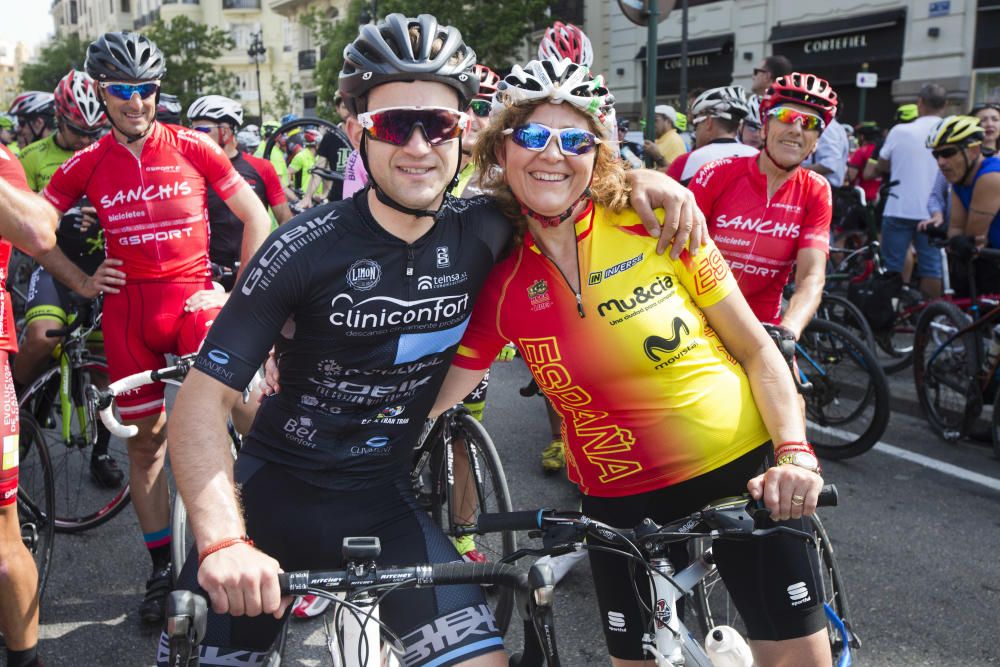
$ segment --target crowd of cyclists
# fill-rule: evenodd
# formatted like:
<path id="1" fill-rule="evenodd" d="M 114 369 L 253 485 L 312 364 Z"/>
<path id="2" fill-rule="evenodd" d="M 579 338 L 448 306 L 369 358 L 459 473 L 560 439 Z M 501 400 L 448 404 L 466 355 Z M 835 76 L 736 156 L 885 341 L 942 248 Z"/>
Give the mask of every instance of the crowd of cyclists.
<path id="1" fill-rule="evenodd" d="M 839 97 L 828 82 L 772 55 L 754 69 L 751 91 L 731 85 L 692 92 L 686 117 L 669 104 L 655 106 L 655 141 L 634 142 L 602 75 L 593 72 L 593 48 L 580 28 L 558 22 L 546 30 L 536 58 L 501 76 L 481 62 L 457 30 L 427 16 L 392 15 L 363 29 L 346 49 L 335 106 L 342 123 L 326 131 L 290 116 L 250 126 L 238 101 L 210 93 L 184 109 L 160 84 L 169 63 L 157 46 L 141 33 L 109 32 L 89 45 L 84 71 L 70 70 L 53 91 L 22 92 L 0 122 L 0 261 L 16 247 L 36 260 L 20 332 L 8 298 L 1 300 L 0 366 L 4 374 L 4 453 L 0 472 L 0 623 L 10 667 L 39 665 L 36 575 L 17 528 L 17 397 L 46 367 L 58 342 L 45 331 L 67 323 L 78 305 L 103 295 L 102 334 L 110 381 L 165 365 L 167 355 L 199 354 L 169 416 L 170 463 L 196 542 L 177 582 L 171 574 L 166 414 L 162 384 L 147 385 L 117 399 L 122 420 L 139 428 L 121 462 L 108 455 L 109 432 L 102 429 L 90 461 L 93 484 L 117 488 L 127 476 L 152 571 L 137 611 L 145 623 L 162 623 L 166 596 L 175 587 L 204 589 L 213 603 L 201 664 L 258 664 L 279 632 L 288 603 L 277 594 L 279 570 L 335 567 L 345 535 L 378 535 L 386 562 L 482 561 L 471 537 L 452 543 L 413 501 L 408 458 L 425 420 L 462 401 L 481 419 L 491 363 L 521 354 L 545 399 L 553 436 L 540 455 L 543 471 L 565 470 L 581 493 L 584 513 L 612 525 L 630 526 L 647 517 L 663 522 L 746 489 L 766 504 L 776 525 L 799 526 L 815 509 L 823 478 L 805 423 L 788 364 L 762 323 L 786 341 L 799 338 L 821 301 L 839 191 L 878 198 L 881 180 L 892 184 L 880 232 L 888 269 L 917 277 L 927 296 L 940 294 L 940 255 L 927 244 L 927 228 L 944 226 L 958 244 L 1000 247 L 1000 106 L 988 104 L 944 118 L 945 91 L 929 83 L 888 132 L 868 122 L 852 128 L 838 121 Z M 759 665 L 830 665 L 831 658 L 816 564 L 800 540 L 778 537 L 761 546 L 719 545 L 716 556 Z M 433 589 L 399 591 L 382 606 L 383 619 L 411 650 L 404 664 L 505 664 L 501 634 L 478 586 L 442 593 Z M 625 561 L 589 552 L 608 652 L 616 665 L 641 664 L 641 613 Z M 242 401 L 270 352 L 269 381 L 263 397 Z M 245 439 L 234 466 L 226 426 L 230 416 Z M 309 598 L 296 603 L 296 615 L 318 614 L 324 606 Z M 984 285 L 996 284 L 998 272 L 976 264 Z M 389 408 L 404 417 L 389 425 L 374 416 Z M 476 632 L 450 632 L 459 616 Z M 796 289 L 783 306 L 782 291 L 791 279 Z M 165 634 L 156 661 L 166 665 Z M 790 586 L 809 594 L 789 600 Z"/>

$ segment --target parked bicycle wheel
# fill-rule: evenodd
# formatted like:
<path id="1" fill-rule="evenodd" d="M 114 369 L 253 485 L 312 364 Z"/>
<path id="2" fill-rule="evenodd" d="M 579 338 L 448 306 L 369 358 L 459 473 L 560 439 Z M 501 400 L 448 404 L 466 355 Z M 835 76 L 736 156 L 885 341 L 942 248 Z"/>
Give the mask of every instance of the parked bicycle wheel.
<path id="1" fill-rule="evenodd" d="M 920 291 L 908 286 L 903 286 L 899 296 L 893 299 L 894 317 L 890 328 L 874 332 L 876 344 L 875 351 L 879 362 L 886 373 L 891 374 L 904 369 L 912 362 L 913 341 L 917 323 L 925 300 Z"/>
<path id="2" fill-rule="evenodd" d="M 839 657 L 845 648 L 845 641 L 853 649 L 860 648 L 860 642 L 854 633 L 846 589 L 840 568 L 838 567 L 833 545 L 818 515 L 814 514 L 811 518 L 812 530 L 816 540 L 815 544 L 823 589 L 822 594 L 827 614 L 827 628 L 829 632 L 834 665 L 838 664 Z"/>
<path id="3" fill-rule="evenodd" d="M 992 421 L 992 439 L 995 457 L 1000 459 L 1000 391 L 998 391 L 995 400 L 994 398 Z"/>
<path id="4" fill-rule="evenodd" d="M 853 333 L 872 350 L 876 349 L 875 337 L 871 327 L 859 308 L 844 296 L 824 292 L 816 316 L 822 319 L 834 322 L 843 325 Z"/>
<path id="5" fill-rule="evenodd" d="M 859 455 L 869 450 L 885 432 L 890 414 L 890 400 L 887 380 L 872 351 L 845 327 L 829 321 L 814 319 L 805 329 L 796 346 L 796 355 L 799 373 L 814 386 L 805 397 L 808 437 L 818 454 L 827 458 L 842 459 Z"/>
<path id="6" fill-rule="evenodd" d="M 61 532 L 78 532 L 103 524 L 118 514 L 130 501 L 128 478 L 128 456 L 125 443 L 110 436 L 98 420 L 92 403 L 86 396 L 86 388 L 93 383 L 94 376 L 107 376 L 107 365 L 103 357 L 87 355 L 80 364 L 69 367 L 71 375 L 67 393 L 61 390 L 62 377 L 59 366 L 49 369 L 31 385 L 20 400 L 20 407 L 34 417 L 48 442 L 55 483 L 55 529 Z M 108 439 L 107 452 L 117 463 L 125 478 L 119 485 L 112 487 L 101 485 L 91 474 L 91 458 L 101 436 Z"/>
<path id="7" fill-rule="evenodd" d="M 22 540 L 34 558 L 38 572 L 39 600 L 43 595 L 47 582 L 53 550 L 55 492 L 52 466 L 49 456 L 49 450 L 42 430 L 32 416 L 22 411 L 19 417 L 19 482 L 17 494 L 17 504 Z"/>
<path id="8" fill-rule="evenodd" d="M 971 323 L 971 318 L 952 303 L 939 301 L 926 306 L 919 320 L 914 340 L 914 378 L 918 398 L 925 416 L 937 434 L 949 441 L 956 441 L 967 433 L 983 409 L 983 397 L 976 378 L 978 371 L 977 339 L 973 332 L 957 335 L 958 331 Z"/>
<path id="9" fill-rule="evenodd" d="M 431 467 L 431 487 L 433 491 L 430 507 L 431 518 L 451 537 L 456 537 L 456 526 L 475 523 L 477 514 L 484 512 L 509 512 L 513 510 L 504 472 L 492 440 L 484 427 L 465 410 L 460 408 L 441 417 L 450 421 L 441 431 L 444 436 L 432 454 Z M 516 536 L 513 530 L 476 537 L 476 548 L 491 562 L 497 562 L 516 550 Z M 513 608 L 513 592 L 507 587 L 487 588 L 487 596 L 501 631 L 506 632 Z M 448 458 L 454 456 L 454 460 L 463 455 L 468 459 L 470 473 L 463 484 L 461 474 L 448 473 L 456 467 L 448 465 Z M 455 451 L 449 446 L 441 446 L 445 443 L 453 443 Z"/>

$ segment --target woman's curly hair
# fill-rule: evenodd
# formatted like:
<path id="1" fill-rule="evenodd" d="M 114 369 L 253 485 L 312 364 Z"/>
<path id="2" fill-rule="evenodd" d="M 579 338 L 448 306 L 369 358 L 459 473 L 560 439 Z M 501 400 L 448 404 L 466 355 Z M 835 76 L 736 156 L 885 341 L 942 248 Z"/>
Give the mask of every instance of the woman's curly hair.
<path id="1" fill-rule="evenodd" d="M 552 103 L 542 100 L 504 108 L 491 117 L 489 125 L 479 133 L 473 152 L 473 160 L 480 174 L 483 188 L 494 197 L 500 210 L 513 222 L 515 240 L 519 243 L 523 238 L 527 225 L 519 204 L 511 191 L 497 156 L 506 149 L 504 130 L 525 124 L 530 116 L 540 105 Z M 597 145 L 593 179 L 590 185 L 591 200 L 617 213 L 628 205 L 629 188 L 623 164 L 615 154 L 604 129 L 596 120 L 582 113 L 577 112 L 581 119 L 585 119 L 587 128 L 606 141 Z"/>

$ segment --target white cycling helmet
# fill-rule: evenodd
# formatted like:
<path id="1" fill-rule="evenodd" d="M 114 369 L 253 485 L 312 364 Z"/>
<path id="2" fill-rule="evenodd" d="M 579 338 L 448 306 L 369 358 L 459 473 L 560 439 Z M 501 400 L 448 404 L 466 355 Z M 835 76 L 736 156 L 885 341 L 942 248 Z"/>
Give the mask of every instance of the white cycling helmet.
<path id="1" fill-rule="evenodd" d="M 219 95 L 207 95 L 197 99 L 192 103 L 187 112 L 188 120 L 207 119 L 219 122 L 227 122 L 239 128 L 243 123 L 243 109 L 239 103 L 227 97 Z"/>
<path id="2" fill-rule="evenodd" d="M 726 86 L 709 89 L 700 94 L 693 103 L 689 113 L 692 118 L 708 116 L 727 119 L 735 121 L 739 121 L 747 117 L 750 113 L 746 100 L 745 90 L 740 86 Z"/>
<path id="3" fill-rule="evenodd" d="M 544 100 L 554 103 L 568 103 L 596 120 L 604 129 L 607 137 L 616 136 L 613 111 L 614 97 L 606 87 L 603 75 L 592 76 L 588 68 L 565 58 L 561 60 L 532 60 L 524 66 L 514 65 L 512 71 L 497 86 L 493 99 L 494 111 L 507 107 L 513 107 L 525 103 Z"/>
<path id="4" fill-rule="evenodd" d="M 38 91 L 27 91 L 20 94 L 15 98 L 10 107 L 8 113 L 12 116 L 16 117 L 21 116 L 29 117 L 37 115 L 43 115 L 52 116 L 55 112 L 55 98 L 53 93 Z"/>

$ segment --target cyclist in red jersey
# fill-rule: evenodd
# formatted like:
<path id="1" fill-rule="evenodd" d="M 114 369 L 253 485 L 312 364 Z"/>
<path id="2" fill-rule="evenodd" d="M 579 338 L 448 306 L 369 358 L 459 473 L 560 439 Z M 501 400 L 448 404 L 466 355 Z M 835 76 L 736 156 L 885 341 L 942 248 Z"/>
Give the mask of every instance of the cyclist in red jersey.
<path id="1" fill-rule="evenodd" d="M 166 355 L 196 352 L 220 308 L 202 297 L 211 288 L 207 204 L 208 188 L 214 190 L 244 224 L 242 258 L 244 265 L 269 232 L 271 222 L 257 195 L 234 169 L 221 148 L 203 133 L 155 121 L 159 83 L 165 73 L 165 58 L 156 45 L 139 33 L 111 32 L 100 37 L 88 47 L 86 70 L 99 84 L 99 95 L 113 129 L 111 133 L 69 159 L 55 173 L 42 194 L 63 212 L 85 194 L 93 204 L 105 236 L 107 258 L 91 277 L 57 251 L 46 258 L 45 268 L 62 282 L 87 298 L 102 292 L 106 294 L 102 325 L 111 380 L 163 366 Z M 160 622 L 171 585 L 170 568 L 169 494 L 163 467 L 166 435 L 162 384 L 148 385 L 117 400 L 122 419 L 139 427 L 139 434 L 129 440 L 130 479 L 132 498 L 154 567 L 139 612 L 145 622 Z"/>
<path id="2" fill-rule="evenodd" d="M 32 667 L 40 664 L 37 654 L 38 625 L 37 572 L 33 558 L 22 542 L 16 503 L 19 458 L 17 404 L 8 358 L 17 348 L 13 317 L 6 291 L 5 281 L 12 244 L 32 255 L 46 251 L 55 245 L 56 212 L 44 200 L 31 193 L 19 162 L 5 146 L 0 146 L 0 394 L 2 401 L 3 420 L 0 424 L 0 458 L 0 630 L 6 646 L 6 666 L 11 667 Z"/>
<path id="3" fill-rule="evenodd" d="M 837 107 L 837 95 L 824 79 L 798 72 L 778 78 L 768 89 L 759 106 L 765 135 L 763 149 L 758 156 L 720 159 L 701 168 L 689 185 L 708 221 L 711 235 L 732 269 L 742 292 L 759 320 L 784 327 L 786 335 L 797 338 L 813 316 L 820 301 L 825 280 L 825 265 L 829 247 L 829 228 L 832 215 L 831 190 L 825 178 L 809 170 L 799 169 L 801 163 L 814 151 L 823 128 L 832 120 Z M 795 291 L 784 314 L 780 311 L 782 290 L 795 264 Z"/>

